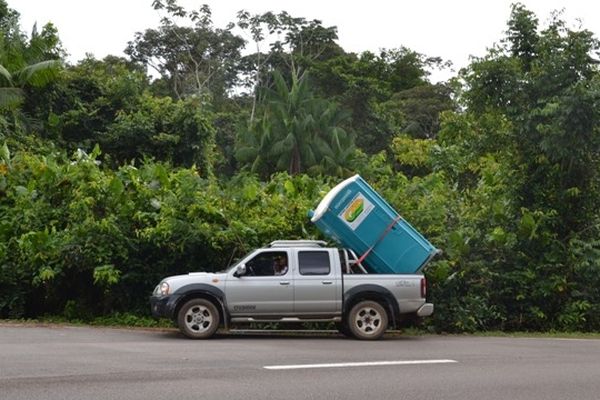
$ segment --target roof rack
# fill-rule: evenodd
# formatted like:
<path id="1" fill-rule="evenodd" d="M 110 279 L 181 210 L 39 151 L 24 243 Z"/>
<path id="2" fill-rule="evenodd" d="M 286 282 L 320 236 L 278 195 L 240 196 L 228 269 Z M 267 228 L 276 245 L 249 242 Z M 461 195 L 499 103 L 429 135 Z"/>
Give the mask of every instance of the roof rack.
<path id="1" fill-rule="evenodd" d="M 320 248 L 326 246 L 327 242 L 320 240 L 277 240 L 272 242 L 266 247 L 318 247 Z"/>

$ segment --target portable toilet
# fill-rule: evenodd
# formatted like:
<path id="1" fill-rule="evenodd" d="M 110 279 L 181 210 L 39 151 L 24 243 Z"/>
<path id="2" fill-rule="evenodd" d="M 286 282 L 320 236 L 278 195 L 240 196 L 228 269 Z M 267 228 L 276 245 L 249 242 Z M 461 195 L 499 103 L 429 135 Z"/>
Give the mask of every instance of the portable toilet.
<path id="1" fill-rule="evenodd" d="M 353 250 L 373 273 L 415 273 L 421 270 L 438 251 L 438 250 L 407 222 L 366 182 L 358 174 L 343 181 L 327 193 L 315 210 L 310 212 L 311 220 L 326 236 Z"/>

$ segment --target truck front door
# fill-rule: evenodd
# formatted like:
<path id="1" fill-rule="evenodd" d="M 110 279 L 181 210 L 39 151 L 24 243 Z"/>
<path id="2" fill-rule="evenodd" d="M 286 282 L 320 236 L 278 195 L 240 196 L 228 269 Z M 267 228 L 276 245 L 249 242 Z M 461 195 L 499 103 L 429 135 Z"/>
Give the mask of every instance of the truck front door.
<path id="1" fill-rule="evenodd" d="M 293 313 L 294 283 L 289 262 L 290 258 L 287 251 L 260 250 L 244 262 L 246 269 L 246 274 L 239 277 L 233 276 L 233 271 L 229 274 L 225 287 L 226 300 L 229 311 L 232 316 L 276 316 L 289 315 Z"/>

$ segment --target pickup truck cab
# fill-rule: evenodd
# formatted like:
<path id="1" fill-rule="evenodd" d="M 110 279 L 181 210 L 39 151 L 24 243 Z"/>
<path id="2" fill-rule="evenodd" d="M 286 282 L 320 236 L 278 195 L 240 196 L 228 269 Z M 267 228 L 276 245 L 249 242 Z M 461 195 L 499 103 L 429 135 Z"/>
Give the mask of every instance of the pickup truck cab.
<path id="1" fill-rule="evenodd" d="M 420 274 L 369 274 L 351 250 L 325 247 L 325 242 L 301 240 L 297 241 L 276 241 L 247 255 L 226 271 L 221 273 L 192 273 L 164 278 L 156 287 L 150 300 L 153 316 L 171 318 L 185 336 L 195 339 L 210 338 L 220 326 L 227 328 L 237 323 L 260 322 L 334 322 L 342 333 L 360 339 L 379 339 L 390 325 L 398 327 L 404 319 L 412 317 L 426 317 L 433 313 L 433 304 L 426 302 L 426 278 Z"/>

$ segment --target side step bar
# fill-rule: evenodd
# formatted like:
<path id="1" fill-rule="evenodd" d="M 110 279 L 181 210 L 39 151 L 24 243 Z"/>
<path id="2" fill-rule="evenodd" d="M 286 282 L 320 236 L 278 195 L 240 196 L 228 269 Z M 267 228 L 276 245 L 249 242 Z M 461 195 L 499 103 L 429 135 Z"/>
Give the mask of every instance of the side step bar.
<path id="1" fill-rule="evenodd" d="M 271 318 L 264 318 L 242 317 L 231 317 L 231 323 L 254 322 L 295 322 L 299 323 L 306 322 L 342 322 L 342 317 L 322 318 L 310 318 L 288 317 L 283 317 L 279 318 L 275 317 Z"/>

